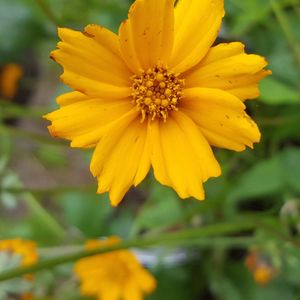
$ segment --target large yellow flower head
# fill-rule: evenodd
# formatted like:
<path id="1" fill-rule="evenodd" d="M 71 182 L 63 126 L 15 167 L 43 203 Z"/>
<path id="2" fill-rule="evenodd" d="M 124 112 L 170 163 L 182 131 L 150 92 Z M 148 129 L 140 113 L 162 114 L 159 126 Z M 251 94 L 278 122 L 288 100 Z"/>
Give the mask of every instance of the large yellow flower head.
<path id="1" fill-rule="evenodd" d="M 141 265 L 133 253 L 127 250 L 120 250 L 116 251 L 97 255 L 81 259 L 75 264 L 75 272 L 81 283 L 80 289 L 83 296 L 95 296 L 100 300 L 142 300 L 144 294 L 149 294 L 156 288 L 156 282 L 153 276 L 145 269 Z M 120 242 L 119 237 L 111 237 L 105 240 L 91 240 L 86 243 L 86 248 L 90 250 L 107 246 L 111 246 Z"/>
<path id="2" fill-rule="evenodd" d="M 145 177 L 152 166 L 156 178 L 161 184 L 173 187 L 181 198 L 195 197 L 200 200 L 204 199 L 203 182 L 210 178 L 219 176 L 221 171 L 212 151 L 211 146 L 241 151 L 260 140 L 260 133 L 256 125 L 245 112 L 244 100 L 256 98 L 259 94 L 258 81 L 271 73 L 263 69 L 267 64 L 264 58 L 257 55 L 249 55 L 244 52 L 244 45 L 238 42 L 220 44 L 216 46 L 212 46 L 218 34 L 224 14 L 224 0 L 180 0 L 174 9 L 174 0 L 136 0 L 130 9 L 128 19 L 121 24 L 118 35 L 98 25 L 88 25 L 83 32 L 60 28 L 58 34 L 62 41 L 58 43 L 58 50 L 51 52 L 51 57 L 65 68 L 61 80 L 75 90 L 59 97 L 57 101 L 61 108 L 45 116 L 53 124 L 48 128 L 53 136 L 71 140 L 71 146 L 84 148 L 95 147 L 90 169 L 93 175 L 98 178 L 98 193 L 109 192 L 112 204 L 117 205 L 131 186 L 137 186 Z"/>

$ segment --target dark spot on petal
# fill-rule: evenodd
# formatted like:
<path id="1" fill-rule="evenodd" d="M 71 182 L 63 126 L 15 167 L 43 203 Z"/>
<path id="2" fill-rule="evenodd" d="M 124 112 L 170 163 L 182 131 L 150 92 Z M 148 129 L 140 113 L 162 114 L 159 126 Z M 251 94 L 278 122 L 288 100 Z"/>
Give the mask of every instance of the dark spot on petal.
<path id="1" fill-rule="evenodd" d="M 86 36 L 90 38 L 94 38 L 96 36 L 85 31 L 81 32 Z"/>
<path id="2" fill-rule="evenodd" d="M 79 93 L 85 94 L 85 91 L 81 89 L 76 89 L 76 91 L 81 92 Z"/>
<path id="3" fill-rule="evenodd" d="M 51 52 L 49 56 L 50 58 L 51 59 L 56 62 L 56 61 L 54 56 Z"/>

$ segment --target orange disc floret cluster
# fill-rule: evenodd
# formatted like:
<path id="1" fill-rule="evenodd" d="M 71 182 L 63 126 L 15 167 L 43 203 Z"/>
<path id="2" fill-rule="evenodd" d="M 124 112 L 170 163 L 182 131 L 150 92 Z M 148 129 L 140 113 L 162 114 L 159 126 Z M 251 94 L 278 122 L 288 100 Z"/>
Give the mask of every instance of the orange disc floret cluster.
<path id="1" fill-rule="evenodd" d="M 259 81 L 272 73 L 265 69 L 267 62 L 262 56 L 246 53 L 244 45 L 238 42 L 214 44 L 224 16 L 224 0 L 136 0 L 130 8 L 127 20 L 121 23 L 118 35 L 103 27 L 93 24 L 85 27 L 83 32 L 62 28 L 57 29 L 61 40 L 57 45 L 57 49 L 51 52 L 51 57 L 63 67 L 62 81 L 74 91 L 62 95 L 57 98 L 59 109 L 45 116 L 52 123 L 48 128 L 52 135 L 70 140 L 72 147 L 95 148 L 90 167 L 92 173 L 98 180 L 98 193 L 108 192 L 113 206 L 117 206 L 130 188 L 140 184 L 152 168 L 155 178 L 162 184 L 173 188 L 181 198 L 193 197 L 200 200 L 205 198 L 203 183 L 210 178 L 220 176 L 221 169 L 214 155 L 212 146 L 237 151 L 242 151 L 260 141 L 261 134 L 255 122 L 247 115 L 245 101 L 259 97 Z"/>
<path id="2" fill-rule="evenodd" d="M 179 102 L 182 98 L 182 90 L 184 86 L 184 80 L 177 78 L 176 74 L 170 73 L 166 68 L 157 66 L 153 69 L 150 69 L 132 77 L 133 83 L 132 87 L 133 91 L 132 95 L 133 99 L 132 102 L 136 105 L 142 116 L 141 123 L 149 116 L 150 120 L 154 121 L 156 117 L 161 118 L 166 122 L 169 112 L 173 110 L 177 111 Z"/>
<path id="3" fill-rule="evenodd" d="M 80 281 L 80 290 L 83 296 L 94 296 L 101 300 L 142 300 L 146 294 L 153 292 L 156 286 L 156 282 L 154 278 L 139 262 L 134 254 L 127 250 L 118 250 L 112 252 L 96 255 L 81 259 L 75 264 L 75 272 Z M 121 240 L 117 237 L 110 237 L 105 240 L 91 240 L 86 243 L 86 249 L 90 250 L 100 248 L 112 246 L 118 244 Z"/>

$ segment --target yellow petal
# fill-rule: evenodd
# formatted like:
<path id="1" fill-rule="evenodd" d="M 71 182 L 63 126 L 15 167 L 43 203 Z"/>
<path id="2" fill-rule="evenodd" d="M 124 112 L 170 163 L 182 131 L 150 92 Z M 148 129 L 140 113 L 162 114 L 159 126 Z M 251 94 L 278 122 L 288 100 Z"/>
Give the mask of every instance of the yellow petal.
<path id="1" fill-rule="evenodd" d="M 224 0 L 179 0 L 179 1 L 175 9 L 175 35 L 174 46 L 171 59 L 170 68 L 176 73 L 181 73 L 189 69 L 199 63 L 204 56 L 205 56 L 217 37 L 224 14 Z"/>
<path id="2" fill-rule="evenodd" d="M 151 166 L 151 143 L 150 134 L 149 125 L 148 123 L 147 128 L 145 135 L 144 149 L 142 151 L 139 164 L 137 170 L 134 180 L 134 186 L 136 186 L 141 183 L 148 173 Z"/>
<path id="3" fill-rule="evenodd" d="M 53 123 L 48 128 L 53 136 L 67 139 L 72 141 L 71 146 L 76 147 L 89 147 L 96 144 L 106 130 L 106 126 L 112 122 L 120 118 L 133 108 L 129 99 L 124 99 L 114 100 L 108 99 L 104 100 L 102 99 L 89 97 L 78 92 L 71 92 L 58 97 L 58 102 L 63 106 L 59 109 L 46 115 L 45 118 Z"/>
<path id="4" fill-rule="evenodd" d="M 131 7 L 128 15 L 128 19 L 121 24 L 119 31 L 121 51 L 124 59 L 133 72 L 137 73 L 152 67 L 160 62 L 167 64 L 170 56 L 173 44 L 174 28 L 174 0 L 136 0 Z"/>
<path id="5" fill-rule="evenodd" d="M 105 300 L 120 300 L 120 296 L 122 296 L 122 289 L 118 285 L 114 283 L 115 284 L 109 284 L 99 295 L 98 299 Z"/>
<path id="6" fill-rule="evenodd" d="M 86 95 L 76 91 L 72 91 L 74 92 L 69 92 L 61 95 L 56 98 L 56 102 L 61 106 L 65 106 L 71 104 L 83 101 L 90 99 L 91 98 L 86 96 Z"/>
<path id="7" fill-rule="evenodd" d="M 150 160 L 145 149 L 147 145 L 147 122 L 140 123 L 136 109 L 134 109 L 115 123 L 105 134 L 98 143 L 92 158 L 91 165 L 91 171 L 93 175 L 98 177 L 98 193 L 109 192 L 112 205 L 117 206 L 132 185 L 137 184 L 145 177 L 150 167 Z"/>
<path id="8" fill-rule="evenodd" d="M 124 300 L 143 300 L 143 297 L 141 292 L 137 285 L 131 280 L 125 285 L 124 290 Z"/>
<path id="9" fill-rule="evenodd" d="M 145 269 L 141 268 L 139 268 L 138 272 L 137 270 L 136 279 L 135 277 L 136 282 L 139 286 L 142 291 L 148 294 L 154 291 L 156 287 L 156 281 L 155 279 L 150 272 Z"/>
<path id="10" fill-rule="evenodd" d="M 182 198 L 194 197 L 200 200 L 204 199 L 204 192 L 202 183 L 211 177 L 216 177 L 220 175 L 220 167 L 213 154 L 212 150 L 203 136 L 192 120 L 179 111 L 171 114 L 166 122 L 160 121 L 155 122 L 151 129 L 151 137 L 153 145 L 152 162 L 155 177 L 160 182 L 165 185 L 171 186 L 178 194 Z"/>
<path id="11" fill-rule="evenodd" d="M 220 89 L 228 91 L 242 100 L 255 98 L 259 96 L 258 82 L 263 78 L 272 72 L 263 69 L 267 64 L 266 60 L 262 57 L 257 55 L 250 55 L 245 53 L 243 44 L 235 42 L 236 43 L 220 44 L 210 49 L 208 54 L 203 61 L 191 70 L 184 74 L 186 87 L 188 88 L 195 87 L 207 87 Z"/>
<path id="12" fill-rule="evenodd" d="M 221 90 L 205 88 L 192 88 L 185 91 L 185 97 L 182 103 L 181 109 L 193 119 L 196 124 L 200 127 L 201 131 L 211 145 L 218 147 L 239 151 L 245 150 L 245 146 L 253 147 L 253 143 L 259 142 L 260 138 L 260 133 L 257 126 L 245 112 L 245 107 L 239 99 L 231 94 Z"/>
<path id="13" fill-rule="evenodd" d="M 84 32 L 76 31 L 64 28 L 58 28 L 58 34 L 62 41 L 58 43 L 58 50 L 51 51 L 51 58 L 63 66 L 64 72 L 61 76 L 62 81 L 74 89 L 90 96 L 96 96 L 114 98 L 124 98 L 130 95 L 131 91 L 130 86 L 131 85 L 130 78 L 132 74 L 123 61 L 118 50 L 118 39 L 116 35 L 106 29 L 96 25 L 90 25 L 86 27 Z"/>

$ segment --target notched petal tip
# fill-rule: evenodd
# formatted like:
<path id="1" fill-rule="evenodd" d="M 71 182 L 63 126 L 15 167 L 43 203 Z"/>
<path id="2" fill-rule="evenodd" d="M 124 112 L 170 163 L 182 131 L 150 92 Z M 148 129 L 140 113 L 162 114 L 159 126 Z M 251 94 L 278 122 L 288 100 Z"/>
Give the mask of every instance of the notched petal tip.
<path id="1" fill-rule="evenodd" d="M 50 125 L 46 128 L 48 128 L 50 135 L 54 138 L 60 138 L 60 137 L 59 133 L 58 133 L 53 125 Z"/>
<path id="2" fill-rule="evenodd" d="M 273 74 L 272 70 L 269 69 L 267 70 L 264 69 L 263 72 L 264 70 L 264 77 L 263 78 L 267 76 L 269 76 Z M 267 64 L 268 64 L 268 63 L 266 60 Z"/>
<path id="3" fill-rule="evenodd" d="M 111 199 L 111 197 L 108 198 L 110 198 L 110 202 L 113 207 L 116 207 L 121 203 L 122 199 L 117 201 Z"/>
<path id="4" fill-rule="evenodd" d="M 50 116 L 51 114 L 52 113 L 48 113 L 44 115 L 43 114 L 42 118 L 49 121 L 52 121 Z"/>
<path id="5" fill-rule="evenodd" d="M 53 51 L 51 51 L 49 55 L 50 60 L 51 59 L 55 62 L 57 62 L 55 56 L 55 50 Z"/>
<path id="6" fill-rule="evenodd" d="M 58 37 L 62 40 L 64 40 L 63 36 L 64 32 L 70 31 L 74 31 L 72 29 L 65 27 L 57 27 L 57 33 Z"/>
<path id="7" fill-rule="evenodd" d="M 92 34 L 86 31 L 82 31 L 82 34 L 89 38 L 95 38 L 95 35 Z"/>
<path id="8" fill-rule="evenodd" d="M 97 33 L 98 31 L 98 33 L 103 30 L 105 30 L 106 29 L 102 26 L 97 24 L 90 24 L 86 26 L 85 25 L 84 31 L 83 29 L 82 33 L 89 38 L 95 38 Z"/>
<path id="9" fill-rule="evenodd" d="M 98 185 L 97 192 L 95 192 L 99 195 L 103 195 L 101 194 L 106 193 L 108 192 L 109 194 L 109 198 L 111 206 L 116 207 L 121 203 L 124 197 L 125 196 L 121 197 L 116 197 L 112 195 L 112 191 L 107 189 L 108 188 L 104 188 L 100 186 L 99 181 L 99 177 L 98 179 Z"/>

